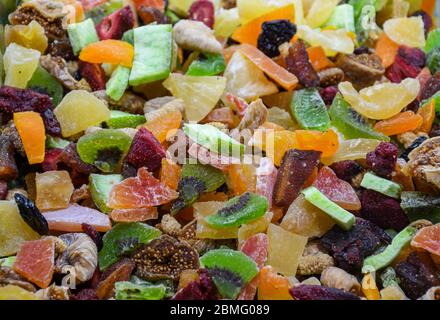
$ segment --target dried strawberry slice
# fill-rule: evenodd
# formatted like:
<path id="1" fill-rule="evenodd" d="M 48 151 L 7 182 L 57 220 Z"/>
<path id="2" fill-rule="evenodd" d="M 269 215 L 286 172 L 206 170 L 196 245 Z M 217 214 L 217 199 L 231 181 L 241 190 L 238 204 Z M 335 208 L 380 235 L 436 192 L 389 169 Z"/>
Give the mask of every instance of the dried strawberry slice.
<path id="1" fill-rule="evenodd" d="M 82 77 L 86 79 L 93 91 L 105 90 L 106 86 L 106 80 L 105 73 L 103 69 L 100 64 L 95 64 L 82 61 L 79 61 L 79 71 Z"/>
<path id="2" fill-rule="evenodd" d="M 392 143 L 382 142 L 378 146 L 373 152 L 368 153 L 366 158 L 367 164 L 376 174 L 380 176 L 385 178 L 390 179 L 392 174 L 396 167 L 397 160 L 398 154 L 398 150 L 397 146 Z"/>
<path id="3" fill-rule="evenodd" d="M 98 35 L 101 40 L 114 39 L 118 40 L 122 38 L 123 34 L 134 27 L 134 16 L 130 6 L 127 5 L 121 9 L 114 12 L 108 16 L 103 19 L 96 27 Z"/>
<path id="4" fill-rule="evenodd" d="M 189 19 L 202 22 L 207 26 L 212 29 L 214 25 L 215 18 L 214 17 L 214 13 L 215 11 L 213 2 L 212 2 L 208 0 L 199 0 L 194 2 L 191 6 L 189 10 Z"/>
<path id="5" fill-rule="evenodd" d="M 138 130 L 135 136 L 129 151 L 125 159 L 127 163 L 138 169 L 142 167 L 146 167 L 149 171 L 153 172 L 160 168 L 162 159 L 165 158 L 166 154 L 165 150 L 158 140 L 154 136 L 150 131 L 143 127 Z"/>

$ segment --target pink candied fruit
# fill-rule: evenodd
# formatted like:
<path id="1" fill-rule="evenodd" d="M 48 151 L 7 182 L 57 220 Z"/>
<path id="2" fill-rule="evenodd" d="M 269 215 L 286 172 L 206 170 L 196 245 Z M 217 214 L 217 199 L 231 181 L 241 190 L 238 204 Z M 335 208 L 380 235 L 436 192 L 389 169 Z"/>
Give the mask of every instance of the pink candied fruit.
<path id="1" fill-rule="evenodd" d="M 130 7 L 128 5 L 114 12 L 103 19 L 96 27 L 97 32 L 100 39 L 101 40 L 113 39 L 117 40 L 121 39 L 124 33 L 134 27 L 134 16 Z"/>
<path id="2" fill-rule="evenodd" d="M 192 20 L 199 21 L 203 23 L 208 27 L 212 29 L 213 28 L 215 19 L 214 14 L 215 10 L 213 2 L 212 2 L 208 0 L 198 0 L 194 2 L 193 3 L 189 10 L 189 19 Z"/>

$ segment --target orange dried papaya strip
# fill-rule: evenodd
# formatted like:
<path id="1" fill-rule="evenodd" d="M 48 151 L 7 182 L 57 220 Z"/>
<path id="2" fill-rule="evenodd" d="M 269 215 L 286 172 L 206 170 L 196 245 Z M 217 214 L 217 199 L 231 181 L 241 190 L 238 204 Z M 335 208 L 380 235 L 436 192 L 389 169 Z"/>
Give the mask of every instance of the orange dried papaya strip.
<path id="1" fill-rule="evenodd" d="M 91 63 L 108 63 L 121 65 L 127 67 L 131 67 L 133 62 L 134 53 L 134 49 L 132 45 L 124 41 L 110 39 L 108 40 L 104 40 L 94 43 L 88 45 L 81 50 L 79 57 L 80 60 Z"/>
<path id="2" fill-rule="evenodd" d="M 393 41 L 384 33 L 382 33 L 379 37 L 379 38 L 376 44 L 375 53 L 381 58 L 383 66 L 387 68 L 393 64 L 398 51 L 399 45 Z"/>
<path id="3" fill-rule="evenodd" d="M 331 129 L 325 132 L 309 130 L 296 130 L 295 133 L 296 139 L 297 149 L 302 150 L 313 150 L 322 152 L 322 157 L 325 158 L 333 156 L 337 152 L 339 148 L 339 136 Z"/>
<path id="4" fill-rule="evenodd" d="M 389 119 L 377 122 L 374 127 L 375 130 L 389 136 L 397 135 L 403 133 L 416 130 L 422 125 L 423 119 L 421 115 L 416 114 L 412 111 L 407 111 L 399 114 Z"/>
<path id="5" fill-rule="evenodd" d="M 22 141 L 29 164 L 34 164 L 43 163 L 45 156 L 45 128 L 43 120 L 40 114 L 32 111 L 22 112 L 14 113 L 13 120 Z"/>
<path id="6" fill-rule="evenodd" d="M 317 46 L 315 47 L 311 47 L 307 49 L 307 54 L 308 52 L 309 59 L 312 65 L 316 71 L 319 71 L 326 68 L 333 66 L 333 64 L 327 57 L 324 50 L 321 46 Z"/>
<path id="7" fill-rule="evenodd" d="M 420 108 L 417 114 L 421 116 L 423 120 L 422 124 L 419 129 L 419 130 L 423 132 L 428 133 L 431 131 L 435 117 L 435 101 L 434 99 L 429 102 L 429 103 L 425 105 Z"/>

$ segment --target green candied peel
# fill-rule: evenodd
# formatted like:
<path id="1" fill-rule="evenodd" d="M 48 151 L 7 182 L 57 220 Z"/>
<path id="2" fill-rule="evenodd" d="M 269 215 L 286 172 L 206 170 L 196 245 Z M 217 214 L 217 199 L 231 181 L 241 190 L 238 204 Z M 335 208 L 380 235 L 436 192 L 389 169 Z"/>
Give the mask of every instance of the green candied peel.
<path id="1" fill-rule="evenodd" d="M 115 283 L 116 295 L 115 293 L 116 300 L 161 300 L 165 297 L 166 291 L 166 287 L 161 284 L 157 285 L 146 282 L 137 284 L 127 281 L 119 282 Z"/>
<path id="2" fill-rule="evenodd" d="M 391 267 L 388 267 L 384 269 L 380 276 L 380 278 L 382 282 L 382 286 L 385 288 L 392 285 L 398 286 L 400 282 L 398 278 L 397 277 L 395 270 Z"/>
<path id="3" fill-rule="evenodd" d="M 118 261 L 120 257 L 125 256 L 130 254 L 141 245 L 147 243 L 161 235 L 161 231 L 158 229 L 143 223 L 135 222 L 130 223 L 123 223 L 115 225 L 112 229 L 105 234 L 103 238 L 103 247 L 98 255 L 99 265 L 100 270 L 102 271 L 106 269 L 114 263 Z"/>
<path id="4" fill-rule="evenodd" d="M 365 259 L 362 269 L 362 273 L 367 273 L 374 272 L 383 268 L 389 265 L 398 255 L 403 248 L 410 243 L 411 240 L 418 230 L 414 227 L 408 226 L 396 235 L 393 239 L 391 244 L 382 252 L 376 255 L 371 256 Z"/>
<path id="5" fill-rule="evenodd" d="M 338 29 L 345 29 L 346 31 L 356 33 L 355 26 L 354 9 L 352 5 L 348 4 L 337 5 L 331 17 L 327 21 L 324 26 L 330 26 L 335 27 Z"/>
<path id="6" fill-rule="evenodd" d="M 68 25 L 67 30 L 72 48 L 75 55 L 78 55 L 83 48 L 88 45 L 92 43 L 98 42 L 99 40 L 93 20 L 90 18 L 78 23 L 72 23 Z"/>
<path id="7" fill-rule="evenodd" d="M 134 29 L 129 29 L 131 30 L 126 31 L 123 35 L 121 40 L 127 42 L 132 45 L 134 46 Z"/>
<path id="8" fill-rule="evenodd" d="M 83 136 L 78 140 L 77 149 L 80 159 L 86 163 L 94 165 L 102 171 L 105 172 L 112 172 L 121 159 L 128 152 L 133 139 L 121 131 L 112 129 L 103 129 Z M 102 155 L 104 159 L 100 159 Z"/>
<path id="9" fill-rule="evenodd" d="M 57 106 L 61 101 L 63 97 L 64 93 L 63 87 L 58 80 L 55 79 L 52 75 L 39 65 L 36 69 L 31 78 L 27 84 L 27 88 L 34 90 L 38 92 L 48 94 L 52 99 L 53 106 Z"/>
<path id="10" fill-rule="evenodd" d="M 369 172 L 365 174 L 361 183 L 361 187 L 372 190 L 376 191 L 387 196 L 399 199 L 402 191 L 402 189 L 400 185 L 394 182 L 377 176 Z"/>
<path id="11" fill-rule="evenodd" d="M 16 260 L 16 256 L 10 256 L 12 257 L 0 258 L 0 267 L 7 267 L 12 268 Z"/>
<path id="12" fill-rule="evenodd" d="M 434 224 L 440 223 L 440 198 L 436 196 L 425 194 L 421 192 L 402 192 L 401 197 L 401 207 L 408 217 L 411 222 L 416 221 L 421 219 L 425 219 L 430 221 Z"/>
<path id="13" fill-rule="evenodd" d="M 203 125 L 199 124 L 185 124 L 183 129 L 185 134 L 192 140 L 196 143 L 215 153 L 220 154 L 226 156 L 232 156 L 238 158 L 244 153 L 245 147 L 244 145 L 238 142 L 217 128 L 211 125 L 207 124 Z"/>
<path id="14" fill-rule="evenodd" d="M 225 206 L 215 214 L 207 217 L 204 220 L 208 225 L 214 228 L 223 228 L 236 227 L 253 221 L 263 216 L 266 212 L 269 206 L 266 197 L 261 196 L 247 192 L 240 196 L 233 198 L 226 202 Z"/>
<path id="15" fill-rule="evenodd" d="M 425 53 L 428 53 L 437 48 L 440 48 L 440 27 L 429 32 L 426 42 L 425 48 L 424 49 Z"/>
<path id="16" fill-rule="evenodd" d="M 301 128 L 308 130 L 312 130 L 325 131 L 330 128 L 330 118 L 326 106 L 317 89 L 312 88 L 296 91 L 291 102 L 292 115 L 294 116 Z"/>
<path id="17" fill-rule="evenodd" d="M 355 217 L 353 214 L 342 208 L 335 203 L 329 199 L 315 187 L 312 186 L 302 191 L 302 193 L 305 197 L 306 200 L 326 213 L 335 220 L 338 225 L 345 230 L 349 230 L 355 223 Z"/>
<path id="18" fill-rule="evenodd" d="M 134 29 L 134 57 L 131 74 L 130 73 L 129 84 L 135 86 L 149 83 L 167 78 L 171 72 L 173 53 L 173 46 L 172 25 L 167 24 L 165 25 L 149 25 L 137 28 Z"/>
<path id="19" fill-rule="evenodd" d="M 360 138 L 375 139 L 389 142 L 390 138 L 374 130 L 372 125 L 361 115 L 351 108 L 350 104 L 344 100 L 342 95 L 338 92 L 329 110 L 329 114 L 331 119 L 332 125 L 338 129 L 338 131 L 342 133 L 346 139 L 355 139 Z"/>
<path id="20" fill-rule="evenodd" d="M 253 279 L 258 274 L 259 270 L 254 260 L 253 260 L 242 252 L 230 249 L 218 249 L 214 250 L 210 250 L 200 258 L 201 267 L 209 270 L 214 283 L 222 296 L 228 299 L 235 299 L 238 295 L 243 287 Z"/>
<path id="21" fill-rule="evenodd" d="M 110 193 L 113 187 L 123 181 L 123 176 L 119 174 L 106 175 L 92 174 L 89 177 L 89 186 L 92 199 L 99 210 L 105 213 L 109 213 L 113 210 L 106 205 L 109 199 Z"/>
<path id="22" fill-rule="evenodd" d="M 106 123 L 109 128 L 114 129 L 130 128 L 134 128 L 138 127 L 138 126 L 146 123 L 146 119 L 144 115 L 141 115 L 133 114 L 117 110 L 114 110 L 110 111 L 110 118 Z"/>
<path id="23" fill-rule="evenodd" d="M 123 66 L 118 66 L 111 76 L 109 80 L 106 85 L 106 94 L 115 101 L 119 101 L 123 95 L 128 86 L 131 69 Z"/>
<path id="24" fill-rule="evenodd" d="M 201 58 L 197 60 L 192 62 L 187 71 L 186 75 L 191 76 L 215 76 L 221 74 L 226 68 L 226 63 L 224 58 L 222 54 L 215 54 L 203 53 Z"/>

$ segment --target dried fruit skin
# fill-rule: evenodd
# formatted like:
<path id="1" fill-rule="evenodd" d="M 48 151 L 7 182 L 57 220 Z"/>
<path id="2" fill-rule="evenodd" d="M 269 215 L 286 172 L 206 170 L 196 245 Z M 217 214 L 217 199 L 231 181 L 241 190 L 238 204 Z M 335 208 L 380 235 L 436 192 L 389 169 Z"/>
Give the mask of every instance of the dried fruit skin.
<path id="1" fill-rule="evenodd" d="M 307 88 L 312 87 L 317 87 L 320 81 L 317 73 L 310 62 L 309 58 L 304 42 L 300 40 L 293 43 L 289 48 L 287 57 L 285 58 L 287 70 L 297 76 L 299 81 Z"/>
<path id="2" fill-rule="evenodd" d="M 275 184 L 273 200 L 274 204 L 278 206 L 285 207 L 289 206 L 297 197 L 304 184 L 311 174 L 313 170 L 319 163 L 321 153 L 316 151 L 304 151 L 292 149 L 287 152 L 284 157 L 278 173 L 277 179 Z"/>
<path id="3" fill-rule="evenodd" d="M 352 293 L 342 290 L 333 288 L 329 288 L 321 286 L 307 285 L 300 285 L 290 289 L 290 293 L 295 300 L 360 300 L 360 298 Z"/>
<path id="4" fill-rule="evenodd" d="M 16 203 L 20 213 L 23 219 L 30 227 L 41 235 L 49 235 L 49 228 L 46 219 L 42 216 L 40 212 L 33 202 L 21 194 L 17 193 L 13 196 Z"/>
<path id="5" fill-rule="evenodd" d="M 279 50 L 279 46 L 286 42 L 290 42 L 290 41 L 296 33 L 296 26 L 286 19 L 287 20 L 273 20 L 262 23 L 262 31 L 258 38 L 258 48 L 270 58 L 274 58 L 280 54 Z"/>

